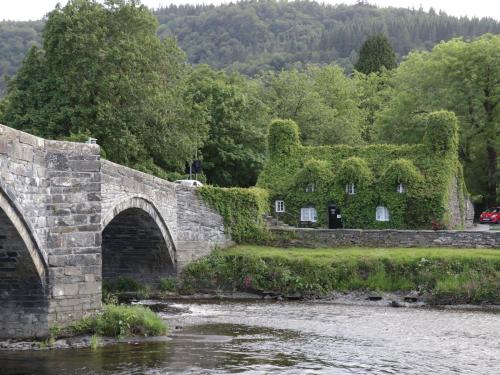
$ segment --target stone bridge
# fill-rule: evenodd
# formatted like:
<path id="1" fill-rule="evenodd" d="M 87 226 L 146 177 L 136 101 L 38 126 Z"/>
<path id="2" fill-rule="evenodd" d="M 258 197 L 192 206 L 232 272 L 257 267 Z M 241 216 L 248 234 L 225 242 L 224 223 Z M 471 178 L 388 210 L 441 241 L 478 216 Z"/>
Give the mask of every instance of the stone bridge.
<path id="1" fill-rule="evenodd" d="M 76 143 L 46 140 L 0 125 L 0 337 L 44 337 L 54 325 L 63 326 L 101 308 L 101 284 L 103 280 L 112 280 L 121 275 L 130 276 L 148 283 L 158 282 L 159 278 L 174 275 L 191 261 L 207 254 L 214 248 L 228 246 L 232 241 L 225 235 L 222 217 L 198 198 L 193 188 L 186 187 L 101 159 L 99 146 Z"/>

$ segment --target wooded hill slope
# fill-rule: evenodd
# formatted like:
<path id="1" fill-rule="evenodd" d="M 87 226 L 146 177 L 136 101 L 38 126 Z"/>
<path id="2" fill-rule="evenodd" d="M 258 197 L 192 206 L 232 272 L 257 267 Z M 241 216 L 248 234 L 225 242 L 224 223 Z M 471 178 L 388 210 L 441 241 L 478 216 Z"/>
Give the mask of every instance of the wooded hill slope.
<path id="1" fill-rule="evenodd" d="M 350 70 L 357 57 L 357 52 L 367 36 L 380 33 L 387 35 L 398 56 L 402 57 L 413 49 L 429 49 L 438 42 L 460 36 L 468 38 L 488 33 L 500 34 L 500 22 L 492 19 L 481 19 L 457 18 L 433 11 L 413 10 L 398 8 L 379 8 L 366 4 L 330 6 L 310 1 L 299 1 L 291 2 L 271 0 L 252 0 L 218 6 L 173 6 L 157 9 L 155 13 L 160 23 L 158 33 L 161 38 L 171 36 L 177 39 L 178 44 L 187 54 L 189 62 L 196 64 L 205 63 L 215 68 L 235 70 L 251 75 L 268 70 L 278 70 L 294 67 L 300 68 L 307 63 L 329 63 L 333 61 Z M 26 52 L 31 45 L 39 43 L 43 21 L 25 22 L 2 21 L 0 25 L 0 76 L 13 75 L 19 67 Z M 5 86 L 2 78 L 0 85 L 0 96 Z"/>

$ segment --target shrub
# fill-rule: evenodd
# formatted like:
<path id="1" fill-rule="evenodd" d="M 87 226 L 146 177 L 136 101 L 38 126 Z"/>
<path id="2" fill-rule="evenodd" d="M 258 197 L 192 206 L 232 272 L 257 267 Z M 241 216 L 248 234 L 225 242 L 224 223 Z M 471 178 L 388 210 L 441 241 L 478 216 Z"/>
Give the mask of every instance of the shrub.
<path id="1" fill-rule="evenodd" d="M 103 282 L 103 290 L 107 292 L 138 292 L 144 289 L 144 285 L 143 285 L 134 279 L 130 277 L 124 276 L 119 276 L 116 280 Z"/>
<path id="2" fill-rule="evenodd" d="M 160 291 L 167 292 L 171 292 L 176 290 L 176 286 L 177 287 L 175 278 L 161 278 L 159 282 L 159 286 L 158 287 Z"/>
<path id="3" fill-rule="evenodd" d="M 112 337 L 135 336 L 153 336 L 162 335 L 167 333 L 167 327 L 164 321 L 156 314 L 147 307 L 136 305 L 132 306 L 124 305 L 105 305 L 103 313 L 94 316 L 85 318 L 74 324 L 71 328 L 74 334 L 86 334 L 108 336 Z"/>

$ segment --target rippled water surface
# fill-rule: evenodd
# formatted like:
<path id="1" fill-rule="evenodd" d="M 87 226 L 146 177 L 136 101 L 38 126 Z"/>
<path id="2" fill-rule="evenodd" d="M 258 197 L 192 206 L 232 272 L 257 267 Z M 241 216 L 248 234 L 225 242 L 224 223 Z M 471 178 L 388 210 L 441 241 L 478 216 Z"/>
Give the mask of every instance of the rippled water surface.
<path id="1" fill-rule="evenodd" d="M 0 352 L 0 374 L 166 374 L 170 373 L 201 374 L 245 373 L 254 374 L 453 374 L 500 374 L 500 314 L 480 311 L 455 311 L 420 309 L 396 309 L 387 307 L 342 305 L 327 303 L 235 303 L 231 302 L 211 303 L 194 303 L 190 302 L 155 306 L 172 327 L 172 340 L 165 342 L 114 345 L 102 348 L 95 352 L 85 349 L 36 352 Z"/>

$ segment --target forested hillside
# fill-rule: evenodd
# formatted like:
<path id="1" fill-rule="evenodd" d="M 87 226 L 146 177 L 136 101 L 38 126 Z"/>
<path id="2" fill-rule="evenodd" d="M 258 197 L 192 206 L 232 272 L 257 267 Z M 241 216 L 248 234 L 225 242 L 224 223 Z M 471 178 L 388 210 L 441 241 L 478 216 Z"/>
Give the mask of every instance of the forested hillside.
<path id="1" fill-rule="evenodd" d="M 39 45 L 41 40 L 41 32 L 43 25 L 43 21 L 25 22 L 2 21 L 0 24 L 0 96 L 2 96 L 4 91 L 5 85 L 4 77 L 13 75 L 20 66 L 27 51 L 32 45 Z"/>
<path id="2" fill-rule="evenodd" d="M 500 117 L 500 34 L 489 33 L 473 38 L 457 38 L 436 45 L 429 51 L 413 51 L 397 65 L 392 45 L 380 33 L 369 39 L 364 34 L 386 31 L 400 56 L 413 46 L 417 50 L 459 32 L 476 34 L 500 28 L 497 21 L 459 19 L 416 11 L 375 8 L 367 5 L 328 7 L 308 2 L 247 2 L 219 7 L 188 7 L 161 9 L 154 15 L 133 0 L 100 3 L 96 0 L 71 0 L 66 7 L 58 7 L 50 13 L 44 25 L 43 38 L 39 47 L 30 49 L 0 102 L 0 122 L 45 138 L 81 141 L 91 136 L 98 139 L 103 155 L 110 160 L 166 178 L 177 179 L 193 159 L 202 159 L 202 179 L 219 186 L 253 186 L 267 158 L 267 131 L 272 119 L 291 119 L 299 125 L 301 141 L 306 145 L 363 145 L 377 143 L 421 143 L 432 113 L 443 109 L 456 113 L 460 128 L 459 156 L 463 164 L 467 186 L 477 202 L 497 204 L 500 188 L 497 151 L 500 147 L 499 121 Z M 21 59 L 21 51 L 38 40 L 41 23 L 3 23 L 2 52 L 12 51 L 4 68 L 12 74 Z M 341 27 L 356 29 L 358 33 L 345 32 L 342 42 L 346 53 L 361 49 L 358 69 L 351 74 L 337 61 L 317 57 L 326 50 L 341 56 L 341 47 L 321 49 Z M 286 64 L 284 58 L 298 59 L 302 55 L 305 62 L 319 61 L 324 64 Z M 272 65 L 258 62 L 272 56 L 281 56 L 281 64 Z M 221 67 L 238 67 L 251 76 L 217 69 Z M 176 35 L 182 48 L 167 35 Z M 405 30 L 415 38 L 404 40 Z"/>
<path id="3" fill-rule="evenodd" d="M 420 49 L 430 49 L 438 42 L 460 36 L 469 37 L 478 36 L 488 32 L 496 34 L 500 33 L 500 23 L 492 19 L 473 19 L 452 17 L 442 13 L 396 8 L 378 8 L 368 4 L 330 6 L 310 1 L 289 2 L 270 0 L 258 1 L 254 0 L 219 6 L 172 6 L 157 10 L 156 15 L 161 25 L 159 31 L 160 37 L 175 36 L 179 45 L 187 54 L 191 63 L 206 63 L 217 68 L 230 67 L 248 75 L 264 70 L 300 67 L 305 63 L 329 63 L 333 61 L 349 70 L 357 59 L 357 52 L 366 38 L 379 33 L 387 35 L 399 58 L 411 50 Z"/>
<path id="4" fill-rule="evenodd" d="M 452 17 L 442 13 L 396 8 L 379 8 L 367 4 L 330 6 L 308 1 L 289 2 L 270 0 L 258 1 L 254 0 L 219 6 L 172 6 L 154 11 L 160 23 L 158 33 L 161 38 L 172 36 L 176 38 L 179 46 L 186 52 L 190 62 L 197 64 L 205 63 L 219 69 L 227 68 L 251 75 L 270 69 L 275 70 L 294 67 L 301 68 L 307 63 L 329 63 L 333 61 L 350 71 L 357 58 L 357 52 L 366 37 L 382 32 L 387 35 L 398 56 L 404 56 L 412 49 L 429 49 L 441 40 L 448 40 L 457 36 L 472 37 L 488 33 L 500 34 L 500 22 L 490 19 L 473 19 Z M 20 65 L 25 53 L 31 45 L 39 43 L 43 21 L 30 22 L 0 22 L 0 76 L 12 75 Z M 3 79 L 0 83 L 0 96 L 4 90 Z"/>

